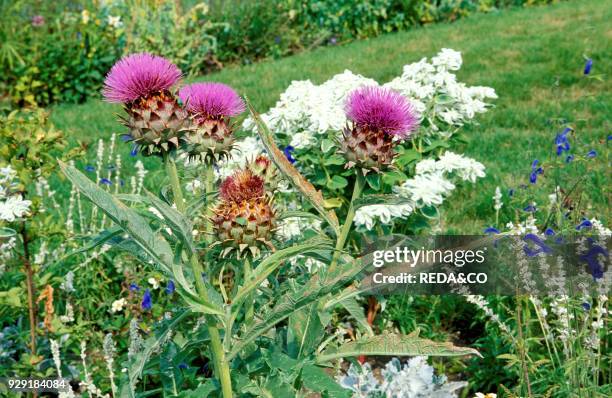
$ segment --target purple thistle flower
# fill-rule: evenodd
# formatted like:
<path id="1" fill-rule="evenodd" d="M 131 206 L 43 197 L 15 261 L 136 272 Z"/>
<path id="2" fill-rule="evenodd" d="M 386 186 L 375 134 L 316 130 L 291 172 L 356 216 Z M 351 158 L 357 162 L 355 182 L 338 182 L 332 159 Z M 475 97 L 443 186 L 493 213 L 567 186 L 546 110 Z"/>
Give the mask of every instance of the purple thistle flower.
<path id="1" fill-rule="evenodd" d="M 141 308 L 144 310 L 150 310 L 152 307 L 152 300 L 151 293 L 149 289 L 146 289 L 144 294 L 143 299 L 141 303 Z"/>
<path id="2" fill-rule="evenodd" d="M 230 87 L 222 83 L 208 82 L 203 83 L 197 83 L 185 86 L 179 92 L 179 97 L 186 106 L 188 111 L 192 113 L 207 117 L 235 116 L 241 113 L 245 110 L 245 104 L 237 93 Z"/>
<path id="3" fill-rule="evenodd" d="M 293 146 L 289 145 L 283 149 L 283 152 L 288 161 L 292 164 L 294 164 L 296 161 L 292 154 L 295 150 L 295 149 Z"/>
<path id="4" fill-rule="evenodd" d="M 593 64 L 593 63 L 592 59 L 588 58 L 585 64 L 584 71 L 583 70 L 584 75 L 589 75 L 591 71 Z"/>
<path id="5" fill-rule="evenodd" d="M 168 89 L 178 82 L 181 77 L 181 72 L 178 67 L 163 57 L 156 56 L 146 53 L 139 53 L 126 56 L 117 62 L 111 69 L 106 78 L 104 83 L 103 94 L 107 102 L 115 103 L 127 103 L 154 93 Z"/>
<path id="6" fill-rule="evenodd" d="M 358 125 L 367 127 L 374 130 L 381 130 L 387 134 L 394 135 L 403 138 L 407 138 L 419 125 L 418 116 L 408 100 L 398 93 L 389 89 L 373 86 L 359 88 L 352 92 L 347 99 L 345 110 L 348 118 Z"/>
<path id="7" fill-rule="evenodd" d="M 593 158 L 597 156 L 597 152 L 594 150 L 592 150 L 588 152 L 586 156 L 589 158 Z"/>
<path id="8" fill-rule="evenodd" d="M 44 25 L 45 24 L 45 20 L 43 16 L 41 15 L 36 15 L 32 17 L 31 21 L 31 25 L 35 27 L 39 27 Z"/>

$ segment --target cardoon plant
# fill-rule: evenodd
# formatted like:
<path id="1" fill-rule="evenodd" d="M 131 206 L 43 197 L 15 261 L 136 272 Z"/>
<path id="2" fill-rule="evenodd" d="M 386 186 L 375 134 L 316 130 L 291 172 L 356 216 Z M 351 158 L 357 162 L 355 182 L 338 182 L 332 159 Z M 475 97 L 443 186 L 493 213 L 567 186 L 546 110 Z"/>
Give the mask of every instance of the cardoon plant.
<path id="1" fill-rule="evenodd" d="M 357 167 L 362 169 L 364 173 L 372 170 L 379 171 L 389 167 L 395 155 L 394 147 L 397 141 L 409 138 L 418 126 L 418 119 L 415 112 L 406 98 L 398 93 L 387 88 L 368 86 L 353 91 L 349 96 L 346 105 L 347 118 L 353 123 L 345 128 L 343 138 L 340 142 L 341 148 L 348 162 L 347 167 Z"/>
<path id="2" fill-rule="evenodd" d="M 141 149 L 146 154 L 164 153 L 179 146 L 179 141 L 189 126 L 189 122 L 186 111 L 180 106 L 175 95 L 169 90 L 181 79 L 181 71 L 173 64 L 164 58 L 146 53 L 139 53 L 126 56 L 115 64 L 108 74 L 104 83 L 103 95 L 106 101 L 113 103 L 122 103 L 127 116 L 122 118 L 129 131 L 131 138 Z"/>
<path id="3" fill-rule="evenodd" d="M 262 247 L 272 247 L 271 239 L 275 224 L 274 219 L 274 211 L 271 204 L 271 197 L 264 191 L 264 180 L 248 168 L 237 172 L 223 181 L 219 189 L 220 202 L 215 208 L 212 220 L 218 243 L 222 244 L 225 248 L 223 252 L 224 255 L 236 250 L 239 258 L 244 252 L 256 257 Z"/>
<path id="4" fill-rule="evenodd" d="M 331 326 L 332 312 L 348 299 L 355 300 L 350 294 L 366 264 L 343 250 L 354 216 L 352 200 L 348 216 L 341 225 L 334 211 L 326 207 L 324 197 L 288 160 L 259 116 L 250 108 L 268 156 L 256 156 L 214 188 L 213 163 L 230 150 L 233 138 L 229 119 L 245 107 L 235 92 L 227 87 L 211 84 L 189 86 L 181 91 L 182 105 L 171 96 L 169 88 L 178 78 L 174 68 L 168 67 L 154 80 L 147 65 L 135 69 L 143 76 L 128 73 L 127 61 L 122 60 L 109 76 L 122 76 L 131 83 L 125 86 L 112 79 L 106 92 L 107 99 L 124 102 L 128 111 L 144 117 L 155 114 L 155 109 L 142 110 L 154 98 L 162 102 L 171 97 L 175 116 L 184 105 L 198 129 L 184 137 L 183 119 L 178 130 L 168 130 L 146 145 L 154 153 L 161 152 L 170 182 L 171 198 L 161 186 L 160 194 L 116 196 L 96 185 L 73 167 L 62 164 L 63 170 L 79 190 L 117 224 L 112 243 L 159 268 L 174 285 L 173 291 L 183 300 L 184 310 L 161 324 L 162 331 L 147 339 L 147 350 L 131 358 L 121 386 L 121 396 L 135 395 L 134 386 L 143 373 L 144 365 L 178 323 L 193 315 L 206 320 L 207 333 L 198 350 L 206 358 L 216 380 L 205 382 L 209 392 L 216 390 L 225 398 L 233 397 L 236 389 L 249 393 L 265 391 L 283 391 L 284 396 L 296 396 L 306 388 L 326 394 L 339 387 L 322 368 L 339 358 L 363 355 L 474 355 L 475 350 L 422 339 L 415 335 L 407 336 L 392 334 L 377 336 L 368 328 L 358 340 L 345 344 L 334 335 L 325 335 Z M 358 153 L 359 168 L 354 198 L 362 192 L 365 170 L 388 165 L 392 159 L 393 137 L 406 137 L 416 124 L 407 104 L 396 99 L 392 92 L 373 90 L 374 98 L 364 102 L 373 108 L 354 106 L 353 123 L 356 136 L 362 135 L 369 159 Z M 205 196 L 188 202 L 184 199 L 173 150 L 160 144 L 183 137 L 187 142 L 184 149 L 191 154 L 200 153 L 206 172 Z M 290 217 L 313 218 L 325 226 L 328 233 L 289 243 L 276 240 L 272 246 L 277 221 Z M 272 194 L 277 184 L 276 170 L 302 194 L 306 208 L 312 208 L 317 214 L 301 211 L 279 213 L 272 205 Z M 278 279 L 274 276 L 286 273 L 286 265 L 297 256 L 314 259 L 330 265 L 318 273 L 305 277 L 289 274 Z M 161 215 L 151 222 L 138 211 L 127 206 L 122 200 L 145 204 Z M 197 219 L 204 205 L 204 233 L 194 235 L 193 219 Z M 147 133 L 132 137 L 142 145 L 154 131 L 148 127 Z M 266 367 L 279 362 L 292 365 L 267 371 L 254 362 Z M 390 99 L 393 112 L 383 106 L 377 110 L 385 98 Z M 347 147 L 347 151 L 362 151 L 361 145 Z M 376 116 L 378 112 L 388 112 L 387 119 Z M 133 81 L 150 83 L 146 89 Z M 259 360 L 274 354 L 272 362 Z M 142 304 L 148 308 L 152 303 L 147 298 Z M 368 143 L 375 146 L 368 152 Z M 279 370 L 287 375 L 278 377 Z"/>
<path id="5" fill-rule="evenodd" d="M 185 105 L 188 112 L 192 115 L 193 129 L 186 135 L 187 151 L 191 157 L 199 158 L 208 162 L 215 161 L 228 156 L 233 144 L 233 126 L 230 121 L 230 117 L 237 116 L 245 110 L 244 102 L 232 88 L 222 83 L 205 82 L 207 83 L 197 83 L 185 86 L 179 92 L 179 97 Z"/>

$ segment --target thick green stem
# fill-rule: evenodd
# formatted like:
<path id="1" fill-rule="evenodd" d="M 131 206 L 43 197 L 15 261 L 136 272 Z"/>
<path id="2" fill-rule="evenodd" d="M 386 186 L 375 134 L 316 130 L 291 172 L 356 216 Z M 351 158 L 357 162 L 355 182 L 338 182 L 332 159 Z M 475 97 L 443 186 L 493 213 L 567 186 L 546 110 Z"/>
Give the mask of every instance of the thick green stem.
<path id="1" fill-rule="evenodd" d="M 330 273 L 334 271 L 339 257 L 346 243 L 352 224 L 355 213 L 354 202 L 360 197 L 365 185 L 365 178 L 361 170 L 357 169 L 356 174 L 356 181 L 354 187 L 353 193 L 346 218 L 336 243 L 335 249 L 329 269 Z"/>
<path id="2" fill-rule="evenodd" d="M 249 325 L 251 324 L 254 318 L 254 298 L 252 292 L 247 297 L 245 301 L 245 308 L 246 306 L 245 316 L 246 324 Z M 251 278 L 252 274 L 252 270 L 251 268 L 250 261 L 247 256 L 244 262 L 244 275 L 245 283 L 248 283 Z"/>
<path id="3" fill-rule="evenodd" d="M 211 315 L 206 317 L 208 331 L 210 336 L 212 353 L 215 373 L 221 382 L 223 398 L 229 398 L 233 397 L 229 365 L 226 359 L 225 354 L 220 335 L 214 316 Z M 174 197 L 174 201 L 179 212 L 185 214 L 186 210 L 186 205 L 184 200 L 176 167 L 173 159 L 164 153 L 164 161 Z M 210 302 L 206 286 L 202 278 L 203 270 L 202 266 L 199 261 L 197 253 L 193 252 L 190 257 L 190 262 L 194 276 L 197 292 L 206 302 Z M 206 194 L 210 193 L 209 186 L 212 187 L 212 181 L 209 185 L 208 179 L 206 185 L 207 190 Z M 207 213 L 207 224 L 209 224 L 208 217 Z"/>
<path id="4" fill-rule="evenodd" d="M 212 243 L 213 239 L 213 228 L 211 220 L 213 213 L 213 209 L 210 202 L 210 197 L 214 189 L 214 172 L 213 167 L 210 165 L 206 167 L 205 174 L 205 179 L 206 207 L 205 228 L 206 238 L 208 243 Z"/>

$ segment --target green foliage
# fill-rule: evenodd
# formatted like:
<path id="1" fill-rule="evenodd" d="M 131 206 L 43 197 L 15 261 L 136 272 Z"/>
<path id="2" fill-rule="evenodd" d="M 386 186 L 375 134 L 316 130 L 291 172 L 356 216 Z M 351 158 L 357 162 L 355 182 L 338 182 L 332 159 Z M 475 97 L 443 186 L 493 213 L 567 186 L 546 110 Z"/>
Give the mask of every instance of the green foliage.
<path id="1" fill-rule="evenodd" d="M 126 20 L 125 35 L 127 53 L 147 52 L 165 57 L 172 61 L 187 75 L 196 75 L 215 67 L 213 55 L 216 51 L 217 43 L 215 36 L 210 33 L 211 30 L 223 24 L 212 23 L 207 15 L 208 9 L 206 3 L 200 3 L 184 12 L 178 6 L 179 2 L 173 1 L 165 1 L 160 4 L 142 2 L 120 11 Z"/>
<path id="2" fill-rule="evenodd" d="M 324 0 L 304 2 L 286 0 L 203 2 L 189 8 L 176 1 L 132 1 L 123 3 L 85 2 L 78 4 L 61 1 L 35 6 L 24 0 L 13 2 L 5 0 L 0 3 L 1 14 L 8 16 L 0 28 L 0 91 L 8 93 L 13 104 L 43 106 L 57 102 L 80 103 L 89 97 L 98 95 L 105 75 L 116 60 L 126 53 L 145 51 L 164 56 L 176 63 L 186 75 L 192 76 L 220 68 L 229 63 L 249 63 L 269 57 L 277 58 L 321 46 L 348 42 L 355 39 L 368 38 L 433 22 L 452 21 L 475 12 L 490 11 L 505 7 L 551 3 L 550 0 L 449 0 L 442 1 L 356 0 Z M 32 21 L 39 16 L 45 19 L 38 25 Z"/>

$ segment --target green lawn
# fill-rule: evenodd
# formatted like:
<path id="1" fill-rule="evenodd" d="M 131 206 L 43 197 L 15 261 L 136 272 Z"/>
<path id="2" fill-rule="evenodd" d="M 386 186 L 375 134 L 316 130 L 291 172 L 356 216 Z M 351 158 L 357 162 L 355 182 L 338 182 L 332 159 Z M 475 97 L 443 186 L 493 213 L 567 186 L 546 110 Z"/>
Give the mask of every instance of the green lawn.
<path id="1" fill-rule="evenodd" d="M 612 3 L 605 0 L 589 1 L 571 1 L 547 7 L 507 10 L 497 13 L 477 15 L 451 24 L 441 24 L 357 42 L 339 47 L 328 47 L 280 60 L 227 69 L 204 78 L 230 84 L 249 97 L 259 111 L 263 112 L 271 106 L 292 80 L 310 79 L 317 83 L 323 82 L 333 75 L 347 69 L 384 82 L 400 74 L 403 65 L 435 54 L 439 49 L 446 47 L 461 51 L 464 57 L 464 65 L 458 76 L 460 80 L 472 85 L 483 85 L 495 88 L 499 96 L 490 112 L 478 117 L 480 124 L 468 129 L 472 140 L 462 151 L 484 163 L 487 168 L 487 177 L 475 186 L 455 193 L 445 205 L 447 229 L 457 232 L 478 232 L 492 221 L 491 197 L 497 185 L 505 189 L 527 182 L 532 160 L 550 153 L 556 129 L 549 124 L 550 119 L 565 119 L 576 127 L 577 137 L 572 139 L 594 147 L 611 132 L 608 117 L 611 100 L 610 83 L 605 73 L 610 70 Z M 81 105 L 63 105 L 52 108 L 52 119 L 56 126 L 70 133 L 75 139 L 89 141 L 122 131 L 114 116 L 120 109 L 97 100 Z M 589 193 L 599 217 L 610 221 L 607 204 L 610 198 L 609 183 L 609 161 L 600 158 L 597 166 L 576 165 L 572 177 L 598 187 Z M 603 81 L 585 78 L 582 74 L 585 54 L 594 60 L 593 74 L 604 74 Z M 127 156 L 129 149 L 125 148 L 126 162 L 135 162 Z M 542 192 L 540 204 L 546 200 Z"/>

